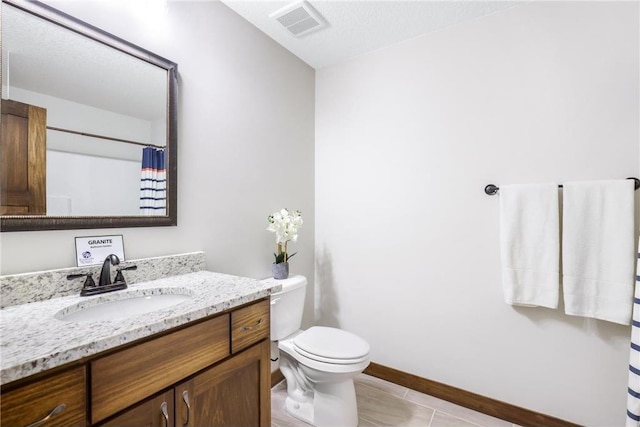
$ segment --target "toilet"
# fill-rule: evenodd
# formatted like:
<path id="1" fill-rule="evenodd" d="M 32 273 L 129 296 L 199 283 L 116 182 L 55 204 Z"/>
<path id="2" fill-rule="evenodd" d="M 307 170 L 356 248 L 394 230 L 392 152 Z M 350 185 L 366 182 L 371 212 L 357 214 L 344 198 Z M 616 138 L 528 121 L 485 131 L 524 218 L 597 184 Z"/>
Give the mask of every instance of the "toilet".
<path id="1" fill-rule="evenodd" d="M 295 418 L 317 427 L 339 426 L 344 427 L 355 427 L 358 423 L 358 412 L 353 379 L 369 365 L 369 345 L 364 339 L 350 332 L 330 327 L 315 326 L 305 330 L 300 330 L 302 318 L 307 281 L 304 276 L 297 275 L 277 282 L 282 285 L 282 291 L 271 295 L 271 340 L 276 341 L 279 352 L 279 367 L 287 382 L 286 411 Z"/>

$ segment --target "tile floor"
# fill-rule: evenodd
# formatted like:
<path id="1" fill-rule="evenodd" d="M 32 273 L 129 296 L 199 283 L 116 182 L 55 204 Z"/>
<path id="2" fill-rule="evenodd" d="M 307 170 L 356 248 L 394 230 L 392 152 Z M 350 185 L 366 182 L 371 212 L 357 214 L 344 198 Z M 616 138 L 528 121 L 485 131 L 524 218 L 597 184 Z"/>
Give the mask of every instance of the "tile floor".
<path id="1" fill-rule="evenodd" d="M 359 413 L 359 427 L 396 426 L 444 427 L 517 427 L 510 423 L 448 402 L 362 373 L 355 382 Z M 286 396 L 286 384 L 282 382 L 272 389 L 272 427 L 309 427 L 308 425 L 287 414 L 284 408 L 284 403 Z"/>

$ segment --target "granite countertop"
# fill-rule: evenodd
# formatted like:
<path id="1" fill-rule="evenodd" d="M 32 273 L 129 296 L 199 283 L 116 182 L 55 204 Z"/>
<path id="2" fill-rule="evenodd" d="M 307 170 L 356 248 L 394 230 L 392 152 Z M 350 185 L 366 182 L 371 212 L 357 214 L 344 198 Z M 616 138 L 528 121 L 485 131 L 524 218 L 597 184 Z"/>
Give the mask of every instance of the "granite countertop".
<path id="1" fill-rule="evenodd" d="M 138 283 L 125 290 L 87 297 L 68 296 L 8 307 L 0 310 L 0 384 L 5 384 L 45 370 L 66 364 L 101 352 L 229 309 L 267 296 L 280 290 L 281 286 L 275 281 L 266 281 L 205 271 L 191 273 Z M 160 293 L 174 293 L 191 295 L 192 299 L 167 308 L 129 317 L 119 317 L 115 311 L 111 320 L 71 322 L 56 318 L 56 313 L 74 311 L 68 307 L 92 305 L 98 301 L 111 301 L 124 297 L 152 295 Z"/>

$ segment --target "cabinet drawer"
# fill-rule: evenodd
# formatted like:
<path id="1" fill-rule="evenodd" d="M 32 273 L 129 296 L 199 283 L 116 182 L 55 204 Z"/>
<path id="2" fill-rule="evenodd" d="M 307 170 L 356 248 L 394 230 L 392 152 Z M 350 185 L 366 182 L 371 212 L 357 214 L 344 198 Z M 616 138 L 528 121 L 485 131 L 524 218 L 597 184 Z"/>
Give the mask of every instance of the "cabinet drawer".
<path id="1" fill-rule="evenodd" d="M 233 354 L 264 338 L 268 338 L 270 334 L 270 301 L 267 299 L 232 312 L 231 315 L 231 348 Z"/>
<path id="2" fill-rule="evenodd" d="M 2 394 L 1 405 L 1 419 L 0 424 L 4 426 L 28 426 L 45 418 L 58 406 L 64 404 L 64 409 L 51 416 L 49 420 L 39 426 L 86 426 L 86 371 L 84 365 L 64 372 L 21 387 Z"/>
<path id="3" fill-rule="evenodd" d="M 92 382 L 91 391 L 91 422 L 95 423 L 127 407 L 133 402 L 140 401 L 162 390 L 229 355 L 229 315 L 225 314 L 217 317 L 95 360 L 90 365 Z"/>

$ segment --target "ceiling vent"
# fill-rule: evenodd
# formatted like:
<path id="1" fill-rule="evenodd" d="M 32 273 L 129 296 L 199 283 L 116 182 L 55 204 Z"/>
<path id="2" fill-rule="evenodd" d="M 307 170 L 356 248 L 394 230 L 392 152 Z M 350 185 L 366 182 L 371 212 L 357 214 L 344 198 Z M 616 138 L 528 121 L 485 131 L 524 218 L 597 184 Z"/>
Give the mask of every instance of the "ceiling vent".
<path id="1" fill-rule="evenodd" d="M 327 27 L 326 21 L 305 1 L 299 1 L 286 6 L 270 15 L 270 18 L 276 19 L 283 26 L 292 34 L 297 37 L 302 37 L 318 30 Z"/>

